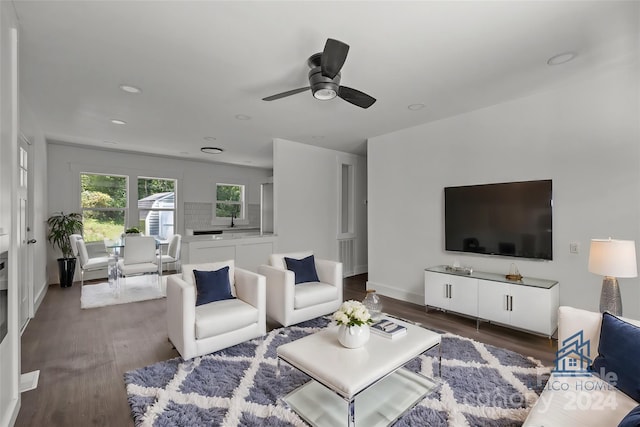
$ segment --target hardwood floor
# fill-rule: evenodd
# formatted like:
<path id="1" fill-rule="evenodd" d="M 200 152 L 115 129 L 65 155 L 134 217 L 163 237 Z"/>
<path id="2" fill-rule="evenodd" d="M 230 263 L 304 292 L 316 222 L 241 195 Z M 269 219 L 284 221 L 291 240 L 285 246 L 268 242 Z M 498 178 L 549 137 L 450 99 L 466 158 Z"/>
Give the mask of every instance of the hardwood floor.
<path id="1" fill-rule="evenodd" d="M 22 394 L 22 406 L 15 426 L 133 426 L 123 380 L 124 372 L 178 356 L 168 341 L 165 323 L 165 300 L 155 300 L 84 310 L 80 309 L 80 285 L 76 283 L 70 288 L 62 289 L 56 285 L 50 287 L 40 308 L 22 336 L 22 373 L 40 369 L 39 388 Z M 421 323 L 426 327 L 457 334 L 537 358 L 547 365 L 552 365 L 557 343 L 546 338 L 483 323 L 477 332 L 474 320 L 436 311 L 426 312 L 422 306 L 382 297 L 384 310 L 397 316 Z M 363 300 L 365 293 L 366 274 L 345 279 L 344 299 Z"/>

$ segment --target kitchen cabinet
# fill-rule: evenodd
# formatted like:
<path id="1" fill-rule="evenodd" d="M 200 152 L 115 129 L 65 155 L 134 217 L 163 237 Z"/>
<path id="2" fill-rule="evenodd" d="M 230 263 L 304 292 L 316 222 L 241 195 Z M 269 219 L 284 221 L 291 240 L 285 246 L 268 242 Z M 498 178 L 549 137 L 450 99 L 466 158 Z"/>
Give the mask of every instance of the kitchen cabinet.
<path id="1" fill-rule="evenodd" d="M 231 259 L 235 260 L 235 266 L 255 272 L 256 273 L 259 265 L 268 263 L 270 255 L 275 251 L 276 237 L 272 235 L 268 236 L 246 236 L 238 235 L 233 237 L 207 236 L 188 236 L 183 239 L 182 250 L 183 265 L 190 264 L 225 261 Z"/>

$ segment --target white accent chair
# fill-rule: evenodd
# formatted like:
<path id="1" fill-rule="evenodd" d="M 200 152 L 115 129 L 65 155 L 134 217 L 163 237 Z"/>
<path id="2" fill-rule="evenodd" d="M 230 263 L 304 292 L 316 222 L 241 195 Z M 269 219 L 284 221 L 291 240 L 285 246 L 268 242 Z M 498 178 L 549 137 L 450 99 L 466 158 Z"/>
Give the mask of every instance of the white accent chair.
<path id="1" fill-rule="evenodd" d="M 71 234 L 69 237 L 73 254 L 78 260 L 79 266 L 81 270 L 81 286 L 83 286 L 84 280 L 84 275 L 85 271 L 107 270 L 110 258 L 107 256 L 89 257 L 86 245 L 81 235 L 77 234 Z"/>
<path id="2" fill-rule="evenodd" d="M 295 272 L 287 270 L 284 258 L 302 259 L 314 254 L 310 251 L 302 252 L 271 254 L 270 259 L 270 265 L 262 265 L 258 267 L 258 273 L 266 276 L 267 290 L 267 316 L 284 326 L 292 325 L 334 312 L 339 308 L 343 301 L 343 267 L 341 262 L 319 259 L 314 257 L 316 270 L 320 282 L 311 282 L 295 284 Z"/>
<path id="3" fill-rule="evenodd" d="M 169 339 L 183 358 L 186 360 L 226 348 L 266 334 L 265 285 L 265 278 L 258 274 L 234 266 L 234 260 L 222 262 L 184 265 L 182 275 L 178 274 L 167 276 L 167 318 Z M 232 293 L 236 298 L 196 306 L 196 294 L 197 290 L 193 270 L 204 271 L 214 271 L 229 265 L 229 273 Z"/>
<path id="4" fill-rule="evenodd" d="M 136 237 L 126 237 L 124 241 L 124 256 L 118 260 L 117 270 L 118 284 L 118 289 L 120 289 L 120 280 L 130 276 L 148 274 L 157 274 L 158 288 L 161 289 L 161 284 L 160 271 L 159 267 L 156 263 L 156 241 L 154 237 L 134 236 Z"/>
<path id="5" fill-rule="evenodd" d="M 163 271 L 164 264 L 174 263 L 176 271 L 181 272 L 181 262 L 180 258 L 181 246 L 181 235 L 175 233 L 170 240 L 167 249 L 167 254 L 162 254 L 161 248 L 158 252 L 156 263 L 160 266 L 160 270 Z"/>

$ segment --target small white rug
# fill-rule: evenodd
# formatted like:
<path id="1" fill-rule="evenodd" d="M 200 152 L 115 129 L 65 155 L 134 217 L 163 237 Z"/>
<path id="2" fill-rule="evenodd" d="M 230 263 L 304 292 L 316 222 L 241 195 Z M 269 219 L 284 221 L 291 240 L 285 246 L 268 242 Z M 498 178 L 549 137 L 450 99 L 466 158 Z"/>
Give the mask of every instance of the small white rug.
<path id="1" fill-rule="evenodd" d="M 156 278 L 149 276 L 136 276 L 121 281 L 121 288 L 118 295 L 115 288 L 110 287 L 108 282 L 93 284 L 87 284 L 82 287 L 81 300 L 81 309 L 100 307 L 161 298 L 165 297 L 166 281 L 166 275 L 162 279 L 163 283 L 162 290 L 158 289 Z"/>

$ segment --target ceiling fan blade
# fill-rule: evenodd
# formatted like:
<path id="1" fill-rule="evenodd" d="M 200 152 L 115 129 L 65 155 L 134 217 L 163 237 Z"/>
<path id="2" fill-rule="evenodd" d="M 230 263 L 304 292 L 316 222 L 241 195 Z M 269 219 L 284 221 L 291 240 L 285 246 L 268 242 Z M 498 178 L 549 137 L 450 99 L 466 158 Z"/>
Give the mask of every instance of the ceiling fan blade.
<path id="1" fill-rule="evenodd" d="M 349 49 L 349 45 L 337 40 L 329 38 L 326 42 L 321 59 L 321 70 L 323 76 L 333 79 L 340 71 L 346 59 Z"/>
<path id="2" fill-rule="evenodd" d="M 282 98 L 300 93 L 310 89 L 309 85 L 308 87 L 300 88 L 284 92 L 261 99 L 264 101 L 271 101 L 276 100 Z"/>
<path id="3" fill-rule="evenodd" d="M 376 102 L 376 99 L 362 92 L 355 89 L 344 86 L 340 86 L 338 96 L 346 101 L 364 109 L 368 108 Z"/>

